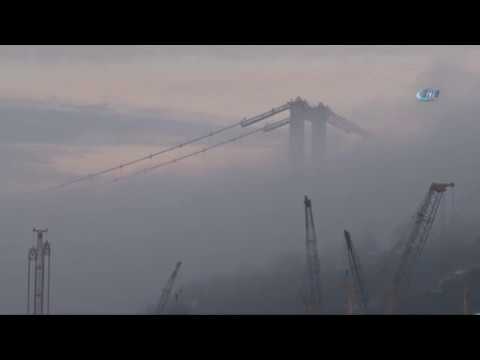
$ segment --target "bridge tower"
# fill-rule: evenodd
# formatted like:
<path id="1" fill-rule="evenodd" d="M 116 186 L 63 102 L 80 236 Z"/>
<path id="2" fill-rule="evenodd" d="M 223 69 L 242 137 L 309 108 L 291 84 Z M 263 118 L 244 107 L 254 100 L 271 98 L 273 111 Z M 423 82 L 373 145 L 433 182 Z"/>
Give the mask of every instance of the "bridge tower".
<path id="1" fill-rule="evenodd" d="M 360 136 L 366 138 L 370 136 L 368 132 L 334 112 L 327 106 L 320 102 L 317 106 L 310 106 L 306 101 L 299 97 L 289 102 L 290 116 L 290 155 L 294 171 L 298 174 L 301 169 L 303 174 L 305 162 L 305 121 L 310 121 L 312 125 L 311 130 L 311 165 L 318 170 L 322 164 L 326 154 L 326 149 L 327 123 L 347 133 L 352 133 Z"/>
<path id="2" fill-rule="evenodd" d="M 309 107 L 307 102 L 299 97 L 290 103 L 290 129 L 289 133 L 290 141 L 290 159 L 295 172 L 302 170 L 303 173 L 305 154 L 305 121 L 308 119 Z"/>
<path id="3" fill-rule="evenodd" d="M 316 107 L 312 107 L 310 113 L 310 120 L 312 124 L 311 133 L 311 161 L 314 168 L 318 169 L 321 165 L 325 157 L 326 151 L 327 122 L 330 115 L 329 109 L 320 102 Z"/>
<path id="4" fill-rule="evenodd" d="M 319 168 L 325 156 L 326 148 L 327 121 L 331 113 L 330 109 L 321 103 L 316 106 L 311 106 L 304 100 L 298 97 L 290 103 L 290 154 L 291 162 L 296 172 L 304 168 L 306 155 L 305 142 L 305 122 L 310 121 L 312 125 L 311 130 L 311 162 L 314 168 Z"/>

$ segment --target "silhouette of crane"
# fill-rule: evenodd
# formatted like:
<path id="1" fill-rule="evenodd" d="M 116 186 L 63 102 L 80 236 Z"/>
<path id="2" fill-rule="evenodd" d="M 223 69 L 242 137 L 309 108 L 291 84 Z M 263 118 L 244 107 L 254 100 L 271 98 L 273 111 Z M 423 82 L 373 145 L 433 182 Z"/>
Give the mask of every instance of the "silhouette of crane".
<path id="1" fill-rule="evenodd" d="M 350 279 L 351 289 L 350 293 L 352 312 L 353 312 L 359 308 L 362 313 L 366 313 L 368 310 L 368 296 L 364 282 L 363 274 L 360 263 L 355 250 L 352 243 L 350 233 L 345 229 L 344 234 L 346 243 L 347 255 L 348 260 L 349 270 L 347 274 Z"/>
<path id="2" fill-rule="evenodd" d="M 412 226 L 397 268 L 394 277 L 392 287 L 389 294 L 389 301 L 387 310 L 391 313 L 396 310 L 401 295 L 406 296 L 410 284 L 411 276 L 415 265 L 426 244 L 443 196 L 449 187 L 454 187 L 454 183 L 432 183 L 429 188 L 425 197 L 415 215 L 413 226 Z"/>
<path id="3" fill-rule="evenodd" d="M 165 287 L 164 288 L 162 292 L 160 300 L 157 307 L 157 312 L 160 314 L 164 314 L 167 305 L 171 295 L 174 284 L 180 268 L 182 264 L 181 262 L 177 262 L 177 263 L 174 270 L 170 276 Z"/>
<path id="4" fill-rule="evenodd" d="M 306 246 L 307 281 L 308 279 L 308 295 L 306 301 L 306 308 L 308 313 L 318 313 L 321 311 L 322 303 L 322 295 L 320 273 L 320 265 L 317 246 L 317 241 L 311 201 L 306 195 L 304 199 L 305 211 Z"/>

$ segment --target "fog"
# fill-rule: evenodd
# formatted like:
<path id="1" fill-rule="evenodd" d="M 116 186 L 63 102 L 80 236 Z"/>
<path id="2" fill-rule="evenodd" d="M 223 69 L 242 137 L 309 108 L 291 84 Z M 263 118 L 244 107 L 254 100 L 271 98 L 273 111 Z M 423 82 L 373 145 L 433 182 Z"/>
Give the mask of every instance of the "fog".
<path id="1" fill-rule="evenodd" d="M 372 139 L 362 139 L 329 126 L 327 132 L 327 156 L 318 170 L 309 165 L 316 154 L 308 154 L 306 174 L 292 173 L 288 156 L 288 127 L 256 135 L 144 175 L 121 179 L 131 171 L 127 169 L 60 190 L 43 192 L 44 188 L 151 152 L 185 139 L 192 138 L 255 113 L 238 113 L 237 117 L 215 114 L 214 107 L 208 114 L 165 105 L 165 110 L 115 106 L 93 107 L 68 102 L 5 99 L 0 102 L 0 139 L 3 188 L 0 192 L 0 282 L 4 290 L 0 303 L 0 313 L 25 313 L 27 250 L 33 243 L 32 227 L 47 227 L 52 249 L 52 312 L 58 314 L 115 314 L 146 313 L 155 304 L 177 260 L 183 262 L 174 290 L 183 289 L 177 303 L 170 306 L 171 312 L 204 313 L 303 313 L 305 290 L 305 233 L 303 195 L 308 195 L 312 200 L 318 243 L 326 312 L 343 313 L 345 308 L 344 272 L 347 267 L 343 230 L 348 228 L 365 269 L 368 286 L 375 299 L 382 294 L 380 264 L 396 241 L 399 228 L 410 220 L 432 182 L 455 182 L 455 190 L 447 194 L 418 268 L 416 291 L 430 291 L 453 270 L 474 265 L 480 231 L 477 224 L 480 183 L 478 140 L 480 133 L 478 91 L 480 87 L 480 74 L 454 56 L 443 56 L 419 70 L 411 84 L 401 88 L 402 96 L 368 96 L 370 85 L 351 78 L 352 86 L 364 89 L 366 99 L 349 106 L 346 98 L 331 103 L 319 96 L 306 98 L 312 105 L 320 101 L 372 133 Z M 439 101 L 424 104 L 415 101 L 415 90 L 428 86 L 441 88 Z M 359 68 L 349 53 L 322 48 L 323 52 L 352 62 L 352 69 Z M 241 128 L 203 142 L 203 147 L 239 134 Z M 16 48 L 9 53 L 11 62 L 22 53 Z M 381 58 L 391 52 L 366 49 Z M 280 105 L 266 102 L 258 113 Z M 248 98 L 242 98 L 236 106 L 248 108 Z M 387 80 L 393 93 L 399 92 L 391 78 Z M 148 160 L 146 167 L 160 162 L 165 158 Z M 441 50 L 446 54 L 455 54 L 455 47 Z M 268 50 L 259 50 L 262 59 L 268 58 Z M 312 50 L 303 56 L 321 56 Z M 199 148 L 191 146 L 176 155 Z M 421 48 L 419 54 L 429 53 L 428 48 Z M 229 59 L 235 58 L 236 52 L 228 52 Z M 286 100 L 303 94 L 291 93 Z M 408 47 L 409 57 L 416 50 Z M 271 54 L 282 54 L 281 48 Z"/>

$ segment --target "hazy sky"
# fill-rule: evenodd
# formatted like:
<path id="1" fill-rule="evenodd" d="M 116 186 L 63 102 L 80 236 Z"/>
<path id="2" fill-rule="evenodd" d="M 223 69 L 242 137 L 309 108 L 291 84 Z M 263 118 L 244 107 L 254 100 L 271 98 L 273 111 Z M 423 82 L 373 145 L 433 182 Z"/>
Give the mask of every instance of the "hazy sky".
<path id="1" fill-rule="evenodd" d="M 389 108 L 400 103 L 410 106 L 415 104 L 414 92 L 419 87 L 444 85 L 442 77 L 425 80 L 421 77 L 439 67 L 454 66 L 476 74 L 480 71 L 480 52 L 478 47 L 452 46 L 1 46 L 0 51 L 0 98 L 7 100 L 42 101 L 46 104 L 99 105 L 107 104 L 117 109 L 149 109 L 188 121 L 181 131 L 173 125 L 169 128 L 181 138 L 190 126 L 191 134 L 197 133 L 206 121 L 210 127 L 258 113 L 279 105 L 296 96 L 301 96 L 313 103 L 321 101 L 329 105 L 339 113 L 366 128 L 385 134 L 395 134 L 396 138 L 409 137 L 412 131 L 418 131 L 422 124 L 392 116 L 372 116 L 364 112 L 379 103 Z M 21 119 L 25 126 L 17 131 L 23 137 L 29 137 L 29 147 L 41 136 L 50 138 L 49 149 L 63 145 L 63 151 L 52 152 L 57 167 L 72 173 L 89 172 L 130 154 L 134 156 L 150 151 L 146 145 L 161 145 L 164 139 L 153 141 L 158 131 L 150 131 L 148 121 L 120 121 L 113 116 L 101 126 L 96 118 L 87 118 L 82 114 L 78 119 L 68 122 L 60 116 L 41 123 L 41 129 L 31 128 L 31 119 Z M 96 149 L 91 156 L 88 148 L 81 149 L 82 158 L 78 158 L 79 151 L 70 152 L 68 147 L 85 145 L 85 141 L 93 142 L 97 132 Z M 126 142 L 132 143 L 132 132 L 143 133 L 143 141 L 135 141 L 135 147 L 125 148 Z M 115 130 L 128 134 L 121 142 Z M 98 133 L 99 126 L 112 133 Z M 113 138 L 117 140 L 117 147 L 110 146 Z M 15 139 L 6 131 L 3 136 Z M 3 124 L 9 130 L 10 122 Z M 457 86 L 448 82 L 449 87 Z"/>
<path id="2" fill-rule="evenodd" d="M 0 281 L 11 291 L 0 298 L 0 313 L 24 312 L 26 254 L 31 242 L 31 227 L 49 226 L 55 256 L 54 303 L 57 312 L 135 312 L 156 298 L 177 259 L 185 262 L 185 282 L 266 264 L 286 254 L 303 254 L 302 195 L 285 174 L 288 145 L 287 128 L 254 137 L 119 185 L 101 185 L 103 180 L 49 195 L 23 194 L 152 152 L 162 147 L 264 111 L 300 95 L 312 103 L 321 102 L 376 135 L 369 143 L 330 128 L 328 135 L 328 158 L 321 177 L 312 177 L 309 184 L 325 252 L 335 248 L 345 226 L 360 232 L 370 225 L 385 237 L 412 212 L 431 181 L 458 181 L 457 205 L 466 223 L 474 221 L 478 192 L 478 102 L 475 96 L 480 88 L 480 47 L 455 46 L 0 46 L 0 179 L 2 183 L 0 213 Z M 415 99 L 416 89 L 433 86 L 442 89 L 438 103 L 420 104 Z"/>
<path id="3" fill-rule="evenodd" d="M 199 112 L 231 117 L 241 117 L 276 105 L 296 96 L 302 96 L 313 102 L 324 101 L 349 114 L 355 106 L 378 99 L 387 101 L 401 97 L 408 98 L 418 76 L 433 65 L 447 61 L 460 63 L 467 68 L 479 70 L 478 60 L 480 53 L 478 47 L 449 46 L 207 46 L 3 46 L 0 50 L 0 95 L 9 98 L 48 100 L 52 98 L 77 103 L 105 103 Z"/>

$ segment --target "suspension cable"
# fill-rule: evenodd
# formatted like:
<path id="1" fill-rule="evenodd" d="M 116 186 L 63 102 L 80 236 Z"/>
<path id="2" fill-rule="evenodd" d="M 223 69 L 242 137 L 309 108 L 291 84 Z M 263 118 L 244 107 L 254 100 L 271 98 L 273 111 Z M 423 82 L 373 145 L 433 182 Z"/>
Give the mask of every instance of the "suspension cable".
<path id="1" fill-rule="evenodd" d="M 124 176 L 121 178 L 117 178 L 104 184 L 115 182 L 143 174 L 147 174 L 157 169 L 180 161 L 203 153 L 213 149 L 227 144 L 232 143 L 241 139 L 262 131 L 265 131 L 264 126 L 251 131 L 218 143 L 206 147 L 200 150 L 195 151 L 187 154 L 158 164 L 150 167 L 144 168 L 140 170 Z"/>
<path id="2" fill-rule="evenodd" d="M 209 133 L 192 139 L 179 144 L 177 144 L 157 152 L 120 164 L 113 167 L 80 177 L 72 180 L 50 188 L 47 190 L 54 190 L 63 188 L 85 180 L 91 179 L 123 168 L 128 167 L 143 161 L 151 159 L 154 157 L 168 153 L 185 146 L 193 144 L 210 137 L 226 131 L 241 125 L 241 121 L 218 129 L 210 132 Z"/>
<path id="3" fill-rule="evenodd" d="M 77 178 L 66 182 L 59 185 L 48 188 L 47 191 L 59 189 L 86 180 L 106 174 L 122 168 L 131 166 L 140 162 L 151 159 L 154 157 L 170 152 L 182 147 L 195 143 L 239 126 L 244 127 L 248 126 L 287 110 L 290 108 L 290 102 L 285 104 L 266 112 L 248 119 L 244 119 L 227 126 L 222 127 L 218 129 L 197 137 L 156 152 L 141 157 L 100 171 L 83 176 Z"/>

